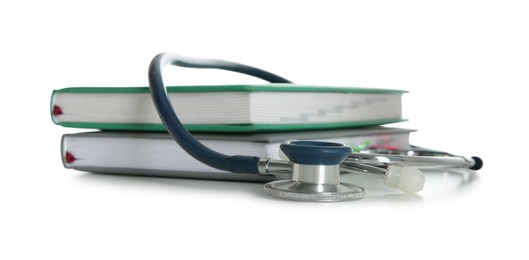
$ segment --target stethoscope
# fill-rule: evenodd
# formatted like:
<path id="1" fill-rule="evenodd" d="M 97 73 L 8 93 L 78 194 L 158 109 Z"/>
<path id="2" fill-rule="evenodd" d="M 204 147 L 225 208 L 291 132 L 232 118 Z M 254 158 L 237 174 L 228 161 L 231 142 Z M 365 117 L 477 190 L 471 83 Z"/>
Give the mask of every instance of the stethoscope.
<path id="1" fill-rule="evenodd" d="M 289 141 L 281 144 L 280 160 L 240 155 L 226 155 L 209 149 L 192 136 L 182 124 L 175 113 L 168 96 L 162 77 L 162 69 L 168 64 L 182 67 L 197 68 L 221 69 L 250 75 L 274 83 L 291 83 L 290 81 L 271 73 L 257 68 L 234 62 L 219 60 L 190 58 L 168 53 L 162 53 L 153 58 L 149 68 L 149 83 L 153 101 L 161 119 L 170 135 L 186 152 L 199 161 L 211 167 L 237 174 L 255 174 L 264 175 L 291 174 L 291 179 L 277 180 L 265 184 L 264 189 L 268 194 L 281 198 L 304 201 L 346 201 L 364 198 L 365 191 L 362 187 L 340 182 L 340 172 L 366 173 L 383 179 L 386 185 L 408 193 L 415 193 L 424 189 L 425 177 L 420 168 L 440 167 L 451 168 L 465 168 L 478 171 L 484 164 L 479 157 L 466 157 L 414 147 L 409 150 L 368 150 L 360 152 L 353 152 L 352 148 L 340 143 L 313 141 Z"/>

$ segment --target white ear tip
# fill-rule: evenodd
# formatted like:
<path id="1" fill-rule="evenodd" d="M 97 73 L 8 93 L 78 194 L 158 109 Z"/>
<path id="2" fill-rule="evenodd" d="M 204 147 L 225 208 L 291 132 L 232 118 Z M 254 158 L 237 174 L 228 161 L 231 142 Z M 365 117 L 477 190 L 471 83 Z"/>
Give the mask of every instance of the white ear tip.
<path id="1" fill-rule="evenodd" d="M 425 181 L 425 177 L 423 173 L 418 169 L 413 167 L 403 167 L 401 171 L 400 178 L 398 186 L 398 188 L 404 192 L 409 193 L 415 193 L 420 191 L 423 189 Z"/>
<path id="2" fill-rule="evenodd" d="M 397 188 L 404 192 L 409 193 L 415 193 L 420 191 L 423 189 L 425 181 L 425 177 L 423 173 L 419 169 L 412 167 L 403 167 L 395 165 L 391 165 L 386 176 L 386 185 Z"/>

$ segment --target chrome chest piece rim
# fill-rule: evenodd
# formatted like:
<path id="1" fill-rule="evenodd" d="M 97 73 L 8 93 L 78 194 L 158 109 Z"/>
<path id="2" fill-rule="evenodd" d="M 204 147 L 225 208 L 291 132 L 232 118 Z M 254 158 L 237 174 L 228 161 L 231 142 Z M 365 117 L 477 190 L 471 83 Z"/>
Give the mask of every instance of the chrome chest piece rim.
<path id="1" fill-rule="evenodd" d="M 345 201 L 361 199 L 364 197 L 364 189 L 361 187 L 349 184 L 328 185 L 322 184 L 315 184 L 298 182 L 291 180 L 281 180 L 268 183 L 265 184 L 264 188 L 265 192 L 273 196 L 285 199 L 303 201 L 313 201 L 330 202 Z"/>

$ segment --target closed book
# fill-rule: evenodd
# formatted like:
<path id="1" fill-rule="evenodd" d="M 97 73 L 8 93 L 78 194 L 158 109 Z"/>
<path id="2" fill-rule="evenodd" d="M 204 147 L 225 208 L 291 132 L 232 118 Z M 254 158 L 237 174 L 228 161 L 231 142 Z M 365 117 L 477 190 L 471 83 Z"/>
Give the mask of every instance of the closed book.
<path id="1" fill-rule="evenodd" d="M 234 180 L 263 181 L 285 177 L 283 176 L 264 176 L 249 174 L 235 174 L 222 171 L 203 164 L 190 156 L 166 133 L 146 132 L 123 132 L 102 131 L 96 132 L 69 134 L 63 135 L 61 148 L 64 167 L 85 171 L 105 173 L 176 177 Z M 353 147 L 364 146 L 391 146 L 404 149 L 409 147 L 409 133 L 413 131 L 409 129 L 391 128 L 379 126 L 375 127 L 313 131 L 306 131 L 242 134 L 199 134 L 195 135 L 203 144 L 216 151 L 230 155 L 246 155 L 279 159 L 279 147 L 282 142 L 289 140 L 314 140 L 343 143 Z"/>
<path id="2" fill-rule="evenodd" d="M 288 84 L 269 84 L 263 85 L 197 86 L 180 86 L 167 88 L 171 102 L 177 114 L 189 131 L 229 132 L 284 131 L 370 126 L 402 121 L 402 95 L 404 91 L 399 90 L 341 87 L 304 86 Z M 50 109 L 53 122 L 66 127 L 87 128 L 106 130 L 126 130 L 159 131 L 165 130 L 155 108 L 148 87 L 73 87 L 53 91 Z"/>

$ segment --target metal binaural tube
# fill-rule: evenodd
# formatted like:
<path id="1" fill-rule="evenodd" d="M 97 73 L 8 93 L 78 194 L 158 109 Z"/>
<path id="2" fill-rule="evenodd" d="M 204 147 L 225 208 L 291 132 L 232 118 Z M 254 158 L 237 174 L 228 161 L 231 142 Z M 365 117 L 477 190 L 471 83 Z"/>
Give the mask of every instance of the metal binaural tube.
<path id="1" fill-rule="evenodd" d="M 372 165 L 380 165 L 386 163 L 397 163 L 403 166 L 412 166 L 422 168 L 472 168 L 475 164 L 475 160 L 459 156 L 417 156 L 403 155 L 381 154 L 357 153 L 353 153 L 343 162 L 349 164 L 360 163 Z"/>
<path id="2" fill-rule="evenodd" d="M 340 171 L 342 172 L 361 173 L 365 173 L 381 178 L 385 178 L 385 177 L 387 173 L 388 165 L 386 164 L 376 165 L 372 165 L 355 162 L 351 163 L 345 162 L 340 165 Z"/>

